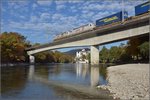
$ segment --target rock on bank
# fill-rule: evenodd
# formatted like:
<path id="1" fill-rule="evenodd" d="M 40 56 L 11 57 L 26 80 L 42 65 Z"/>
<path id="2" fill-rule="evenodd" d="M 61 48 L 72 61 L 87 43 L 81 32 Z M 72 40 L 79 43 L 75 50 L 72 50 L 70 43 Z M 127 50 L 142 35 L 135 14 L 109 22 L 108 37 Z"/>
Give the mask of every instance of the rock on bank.
<path id="1" fill-rule="evenodd" d="M 121 65 L 109 67 L 107 70 L 108 72 L 108 85 L 106 86 L 101 86 L 101 88 L 108 89 L 112 94 L 113 92 L 114 100 L 115 98 L 126 99 L 134 99 L 149 100 L 149 82 L 149 64 L 127 64 L 125 65 Z"/>

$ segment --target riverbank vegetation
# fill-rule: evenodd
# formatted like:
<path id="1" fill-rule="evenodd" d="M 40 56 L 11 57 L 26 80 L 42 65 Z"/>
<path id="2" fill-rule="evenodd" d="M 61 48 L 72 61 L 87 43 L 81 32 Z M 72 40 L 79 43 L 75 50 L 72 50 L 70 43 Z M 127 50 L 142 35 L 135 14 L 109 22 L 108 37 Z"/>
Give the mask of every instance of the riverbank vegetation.
<path id="1" fill-rule="evenodd" d="M 14 32 L 4 32 L 0 35 L 0 39 L 1 55 L 1 63 L 12 63 L 25 62 L 29 62 L 28 56 L 25 50 L 25 48 L 32 47 L 30 46 L 41 45 L 37 43 L 36 44 L 32 44 L 28 41 L 27 41 L 25 37 L 18 33 Z M 64 63 L 73 62 L 73 57 L 69 55 L 67 55 L 57 51 L 49 51 L 40 53 L 34 55 L 36 59 L 37 64 L 38 63 Z"/>
<path id="2" fill-rule="evenodd" d="M 26 38 L 18 33 L 14 32 L 8 32 L 10 33 L 5 32 L 1 34 L 0 37 L 1 54 L 1 62 L 4 63 L 8 63 L 23 62 L 27 60 L 26 58 L 27 56 L 24 50 L 26 50 L 24 49 L 30 46 L 30 45 L 28 41 L 26 41 Z"/>
<path id="3" fill-rule="evenodd" d="M 122 63 L 137 62 L 148 62 L 149 60 L 149 37 L 147 36 L 143 37 L 141 37 L 137 38 L 137 37 L 130 39 L 126 45 L 124 44 L 119 45 L 121 46 L 114 46 L 109 49 L 107 49 L 104 45 L 101 51 L 100 52 L 100 62 L 105 63 Z"/>
<path id="4" fill-rule="evenodd" d="M 103 63 L 116 63 L 131 62 L 135 61 L 140 62 L 138 61 L 148 62 L 149 60 L 149 36 L 145 36 L 143 37 L 139 37 L 131 38 L 128 42 L 127 44 L 122 44 L 119 46 L 114 46 L 109 49 L 104 46 L 103 47 L 100 51 L 99 56 L 100 54 L 100 62 Z M 4 32 L 0 34 L 0 38 L 1 54 L 1 63 L 10 63 L 25 62 L 29 62 L 28 56 L 25 50 L 25 48 L 26 48 L 37 45 L 36 46 L 41 45 L 37 43 L 36 44 L 32 44 L 28 41 L 27 41 L 25 37 L 18 33 L 14 32 Z M 74 57 L 70 55 L 65 54 L 58 51 L 48 51 L 44 52 L 38 53 L 34 55 L 36 59 L 35 59 L 37 63 L 67 63 L 74 62 Z M 87 58 L 89 59 L 90 62 L 90 58 L 89 54 Z"/>

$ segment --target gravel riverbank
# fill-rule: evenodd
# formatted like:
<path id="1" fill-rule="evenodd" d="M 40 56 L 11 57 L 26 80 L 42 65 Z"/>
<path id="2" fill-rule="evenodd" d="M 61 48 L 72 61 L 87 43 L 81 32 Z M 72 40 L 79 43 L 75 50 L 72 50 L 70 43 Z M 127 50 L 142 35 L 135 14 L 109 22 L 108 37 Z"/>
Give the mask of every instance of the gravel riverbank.
<path id="1" fill-rule="evenodd" d="M 127 64 L 125 65 L 119 65 L 110 67 L 107 69 L 108 73 L 108 78 L 107 76 L 108 81 L 108 85 L 106 86 L 98 86 L 100 89 L 100 87 L 104 89 L 108 89 L 113 95 L 114 99 L 116 98 L 121 99 L 134 99 L 149 100 L 149 89 L 150 91 L 149 84 L 149 64 Z"/>

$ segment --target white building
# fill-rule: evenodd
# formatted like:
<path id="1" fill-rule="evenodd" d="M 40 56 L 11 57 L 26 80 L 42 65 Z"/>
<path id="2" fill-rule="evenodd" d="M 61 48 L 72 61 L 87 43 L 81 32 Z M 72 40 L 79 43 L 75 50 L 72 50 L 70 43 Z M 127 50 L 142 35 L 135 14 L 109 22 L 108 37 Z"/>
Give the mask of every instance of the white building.
<path id="1" fill-rule="evenodd" d="M 75 62 L 76 61 L 78 63 L 89 63 L 89 60 L 87 58 L 89 57 L 87 57 L 89 53 L 88 49 L 87 51 L 84 49 L 80 50 L 82 51 L 76 52 Z"/>

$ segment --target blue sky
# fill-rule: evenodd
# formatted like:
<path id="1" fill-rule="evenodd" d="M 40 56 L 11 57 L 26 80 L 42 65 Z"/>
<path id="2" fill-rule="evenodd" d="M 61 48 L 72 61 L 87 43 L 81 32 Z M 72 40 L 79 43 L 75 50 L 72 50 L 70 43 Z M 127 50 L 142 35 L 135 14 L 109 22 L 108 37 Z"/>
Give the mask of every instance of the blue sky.
<path id="1" fill-rule="evenodd" d="M 20 33 L 26 37 L 31 43 L 43 43 L 41 44 L 52 42 L 54 36 L 60 33 L 85 24 L 90 23 L 90 22 L 95 23 L 95 20 L 99 19 L 104 17 L 115 13 L 122 10 L 122 0 L 70 0 L 20 0 L 1 0 L 1 32 L 6 32 L 4 31 L 11 32 L 16 32 Z M 128 11 L 130 17 L 134 15 L 134 6 L 135 6 L 144 2 L 148 0 L 124 0 L 124 9 Z M 120 43 L 118 43 L 114 43 L 113 45 L 116 45 Z M 112 44 L 107 46 L 109 47 L 112 46 Z"/>

